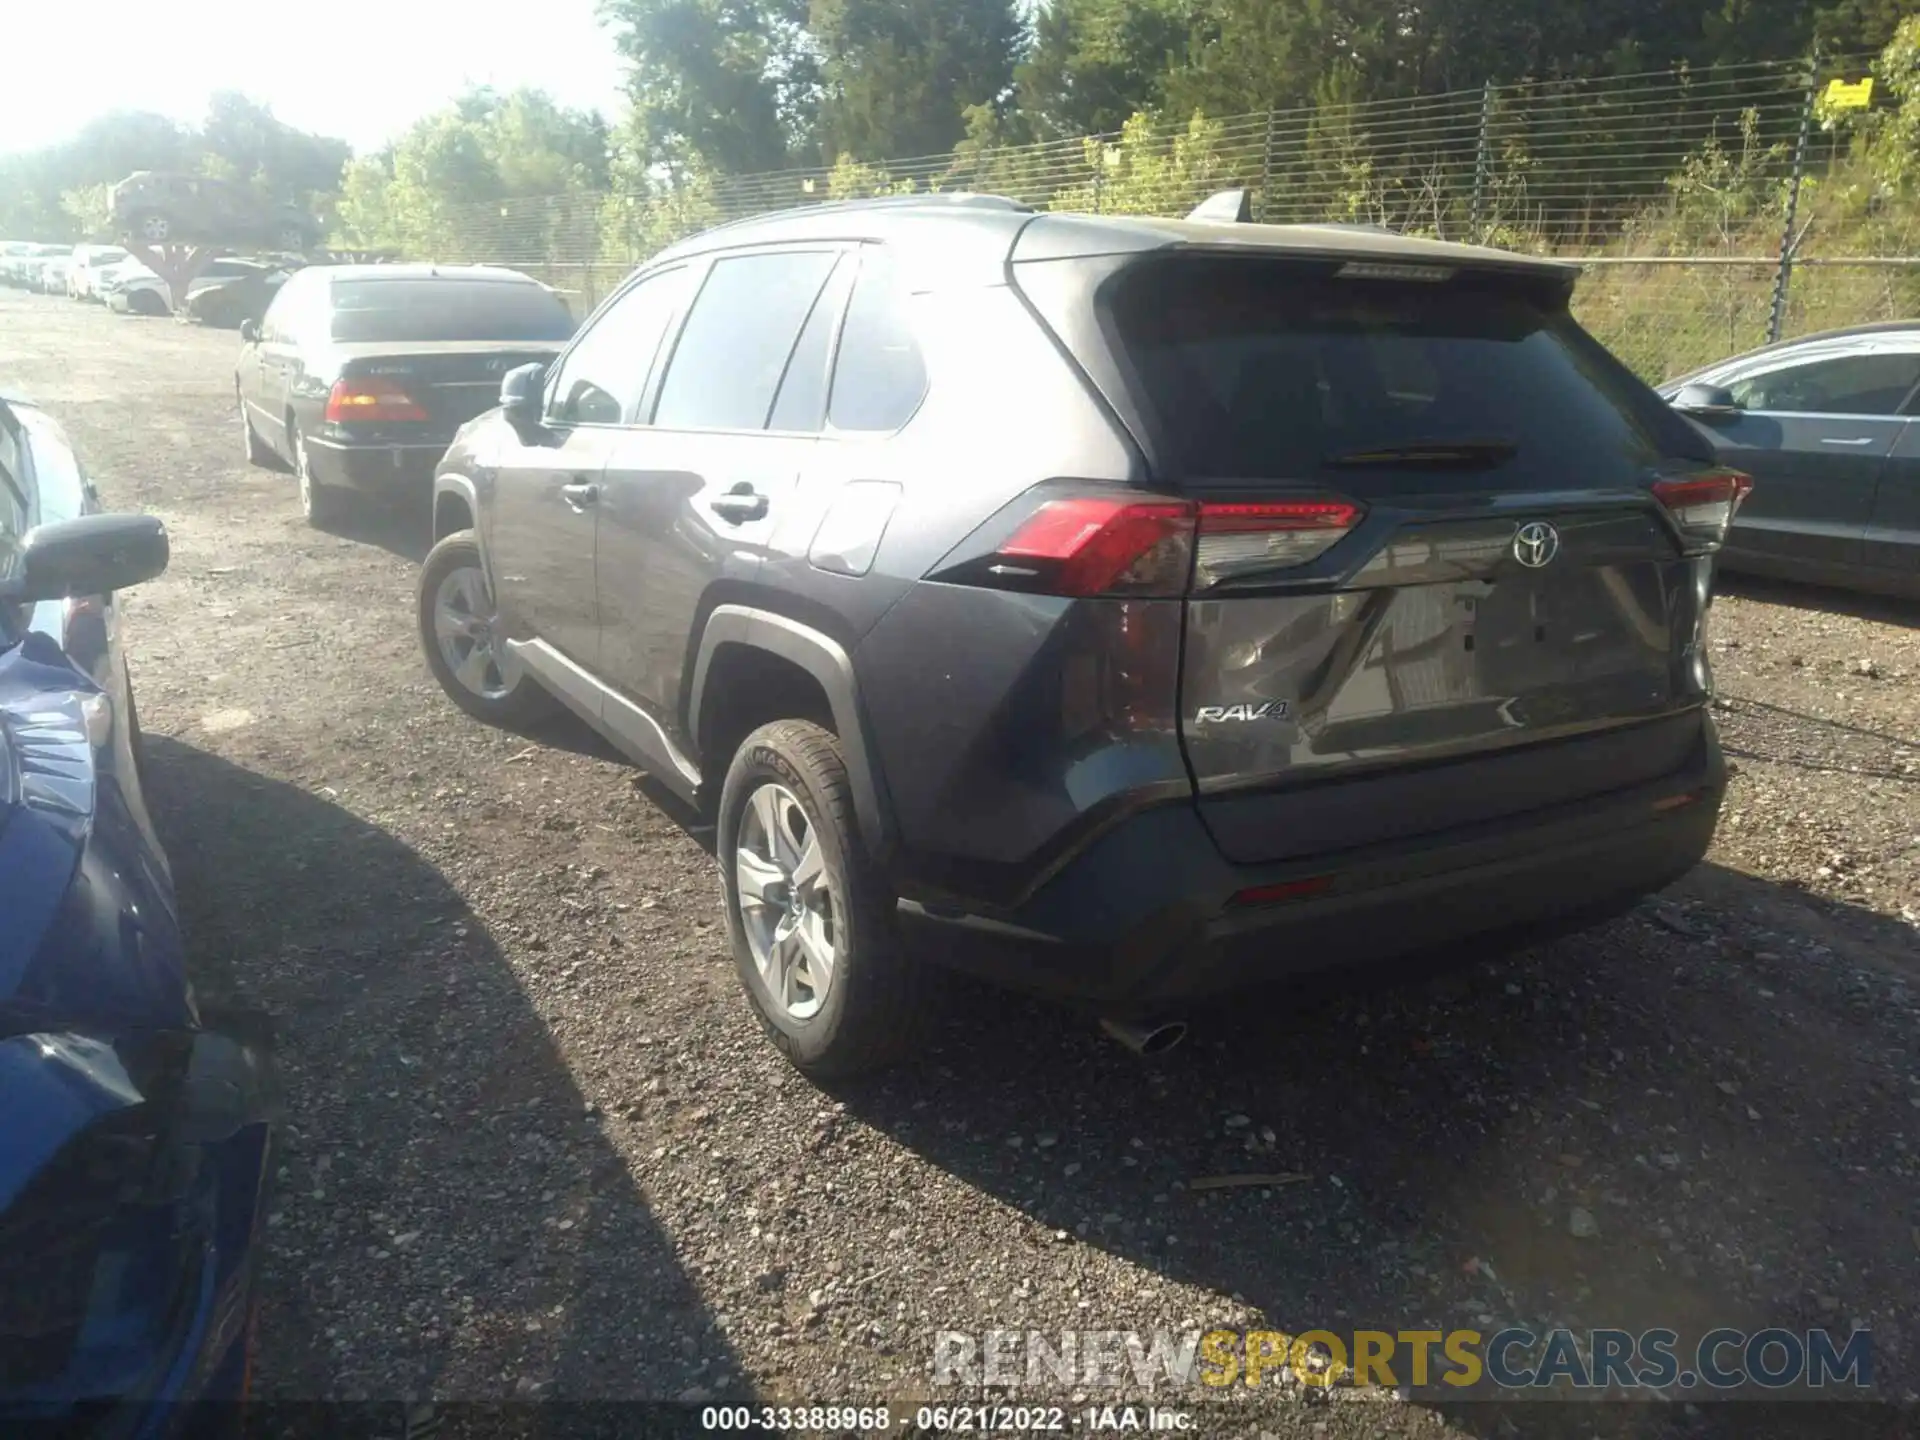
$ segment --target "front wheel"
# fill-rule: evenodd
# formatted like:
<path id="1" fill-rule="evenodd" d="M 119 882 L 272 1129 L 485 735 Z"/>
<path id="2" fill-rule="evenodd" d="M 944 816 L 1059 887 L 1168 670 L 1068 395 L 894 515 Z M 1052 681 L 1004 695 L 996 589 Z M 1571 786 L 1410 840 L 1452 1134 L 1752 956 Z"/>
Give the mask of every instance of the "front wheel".
<path id="1" fill-rule="evenodd" d="M 731 941 L 740 978 L 770 1037 L 800 1071 L 823 1078 L 871 1071 L 899 1061 L 914 1048 L 931 1014 L 932 976 L 900 951 L 895 932 L 891 891 L 859 837 L 848 775 L 838 738 L 815 723 L 786 719 L 749 734 L 729 767 L 720 802 L 717 846 Z"/>
<path id="2" fill-rule="evenodd" d="M 474 532 L 464 529 L 437 542 L 423 563 L 418 598 L 418 620 L 421 642 L 430 669 L 446 694 L 467 713 L 486 723 L 509 729 L 524 729 L 553 714 L 558 705 L 507 649 Z"/>

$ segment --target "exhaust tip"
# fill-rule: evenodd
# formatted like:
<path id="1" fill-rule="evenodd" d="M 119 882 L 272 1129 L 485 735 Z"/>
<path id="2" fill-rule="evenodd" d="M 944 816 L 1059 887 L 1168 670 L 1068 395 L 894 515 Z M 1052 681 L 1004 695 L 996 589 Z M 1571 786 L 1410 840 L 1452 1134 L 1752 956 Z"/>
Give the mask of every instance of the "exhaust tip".
<path id="1" fill-rule="evenodd" d="M 1178 1046 L 1186 1036 L 1188 1027 L 1185 1021 L 1161 1021 L 1142 1024 L 1109 1018 L 1100 1021 L 1102 1030 L 1135 1054 L 1145 1058 L 1164 1054 Z"/>

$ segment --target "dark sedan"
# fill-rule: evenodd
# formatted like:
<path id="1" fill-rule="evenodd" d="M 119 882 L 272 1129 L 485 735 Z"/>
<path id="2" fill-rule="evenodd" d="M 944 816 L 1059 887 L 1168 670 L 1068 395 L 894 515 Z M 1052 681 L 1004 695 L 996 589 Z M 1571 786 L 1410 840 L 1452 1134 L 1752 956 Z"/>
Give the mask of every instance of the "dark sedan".
<path id="1" fill-rule="evenodd" d="M 138 725 L 116 624 L 114 591 L 158 575 L 168 562 L 167 531 L 154 517 L 104 514 L 61 429 L 37 408 L 0 398 L 0 1434 L 97 1432 L 146 1438 L 205 1432 L 209 1405 L 228 1418 L 247 1384 L 252 1288 L 271 1138 L 266 1057 L 248 1044 L 212 1030 L 190 986 L 168 867 L 143 800 Z"/>
<path id="2" fill-rule="evenodd" d="M 496 405 L 503 374 L 524 364 L 550 362 L 576 328 L 560 295 L 517 271 L 481 266 L 370 265 L 309 267 L 288 279 L 259 323 L 242 326 L 243 350 L 234 376 L 246 455 L 256 465 L 280 459 L 298 476 L 302 508 L 310 523 L 323 527 L 340 517 L 355 497 L 426 498 L 436 464 L 461 426 Z"/>
<path id="3" fill-rule="evenodd" d="M 1665 383 L 1659 392 L 1709 434 L 1722 461 L 1755 477 L 1755 490 L 1739 512 L 1718 562 L 1723 568 L 1895 594 L 1920 595 L 1920 322 L 1897 322 L 1830 332 L 1772 345 Z"/>

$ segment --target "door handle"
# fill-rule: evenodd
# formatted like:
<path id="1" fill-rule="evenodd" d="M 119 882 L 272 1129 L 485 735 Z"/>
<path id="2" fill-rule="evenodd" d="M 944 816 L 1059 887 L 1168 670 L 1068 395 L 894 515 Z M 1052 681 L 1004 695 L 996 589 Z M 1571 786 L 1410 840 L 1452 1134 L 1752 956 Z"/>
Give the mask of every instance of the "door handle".
<path id="1" fill-rule="evenodd" d="M 599 496 L 599 485 L 590 482 L 569 483 L 561 487 L 561 493 L 570 507 L 577 511 L 582 510 L 597 503 Z"/>
<path id="2" fill-rule="evenodd" d="M 1820 437 L 1820 443 L 1828 445 L 1843 446 L 1864 446 L 1873 443 L 1873 436 L 1854 438 Z"/>
<path id="3" fill-rule="evenodd" d="M 709 507 L 720 517 L 733 523 L 739 523 L 764 517 L 768 513 L 769 504 L 768 497 L 742 485 L 730 492 L 716 497 L 709 501 Z"/>

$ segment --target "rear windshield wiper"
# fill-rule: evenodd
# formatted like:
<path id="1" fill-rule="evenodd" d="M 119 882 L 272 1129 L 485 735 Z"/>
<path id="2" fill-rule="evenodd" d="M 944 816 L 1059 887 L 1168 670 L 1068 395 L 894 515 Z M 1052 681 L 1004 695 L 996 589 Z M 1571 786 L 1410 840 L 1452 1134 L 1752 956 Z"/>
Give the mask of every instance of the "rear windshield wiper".
<path id="1" fill-rule="evenodd" d="M 1519 446 L 1509 440 L 1429 440 L 1387 445 L 1338 453 L 1324 458 L 1323 465 L 1332 468 L 1404 467 L 1489 468 L 1512 458 Z"/>

